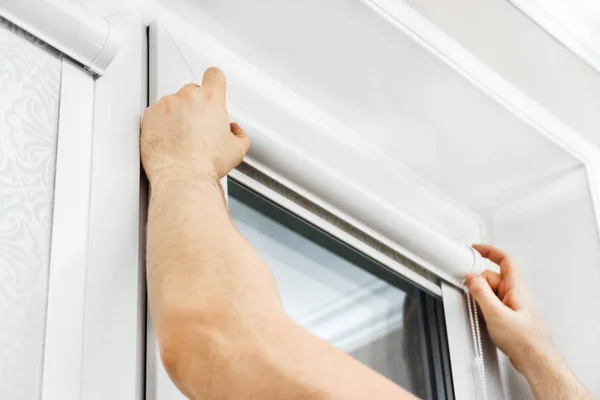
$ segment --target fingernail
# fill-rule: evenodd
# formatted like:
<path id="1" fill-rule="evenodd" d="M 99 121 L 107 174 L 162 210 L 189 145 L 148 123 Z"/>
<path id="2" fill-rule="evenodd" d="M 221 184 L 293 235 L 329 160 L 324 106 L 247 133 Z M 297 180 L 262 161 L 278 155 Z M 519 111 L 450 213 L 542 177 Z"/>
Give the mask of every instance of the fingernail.
<path id="1" fill-rule="evenodd" d="M 476 275 L 472 274 L 470 274 L 466 276 L 465 280 L 467 284 L 468 285 L 469 285 L 476 279 Z"/>

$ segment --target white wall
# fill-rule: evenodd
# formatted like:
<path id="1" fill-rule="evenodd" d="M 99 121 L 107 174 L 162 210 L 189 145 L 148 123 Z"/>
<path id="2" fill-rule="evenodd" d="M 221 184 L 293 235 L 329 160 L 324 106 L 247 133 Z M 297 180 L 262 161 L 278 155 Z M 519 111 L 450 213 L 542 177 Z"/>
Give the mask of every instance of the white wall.
<path id="1" fill-rule="evenodd" d="M 0 392 L 3 399 L 26 400 L 39 398 L 42 373 L 48 273 L 53 201 L 61 59 L 56 52 L 0 18 Z"/>
<path id="2" fill-rule="evenodd" d="M 600 247 L 596 222 L 592 215 L 592 204 L 587 184 L 587 177 L 584 168 L 579 168 L 515 201 L 496 210 L 490 217 L 490 239 L 495 245 L 509 250 L 519 263 L 524 276 L 537 301 L 540 313 L 547 326 L 553 341 L 575 373 L 596 398 L 600 395 L 600 314 L 598 310 L 598 288 L 600 284 Z M 513 399 L 523 399 L 529 397 L 529 390 L 515 371 L 511 369 L 509 375 Z"/>

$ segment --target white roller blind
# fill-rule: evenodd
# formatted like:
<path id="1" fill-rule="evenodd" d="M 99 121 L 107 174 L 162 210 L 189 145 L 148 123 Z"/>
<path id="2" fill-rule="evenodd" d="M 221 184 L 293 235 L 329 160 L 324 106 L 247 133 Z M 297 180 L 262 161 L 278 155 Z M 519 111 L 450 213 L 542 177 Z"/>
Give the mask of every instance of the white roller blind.
<path id="1" fill-rule="evenodd" d="M 0 15 L 83 65 L 88 70 L 97 75 L 102 75 L 117 54 L 118 45 L 108 21 L 84 10 L 69 2 L 53 0 L 32 1 L 28 0 L 3 0 L 0 4 Z"/>

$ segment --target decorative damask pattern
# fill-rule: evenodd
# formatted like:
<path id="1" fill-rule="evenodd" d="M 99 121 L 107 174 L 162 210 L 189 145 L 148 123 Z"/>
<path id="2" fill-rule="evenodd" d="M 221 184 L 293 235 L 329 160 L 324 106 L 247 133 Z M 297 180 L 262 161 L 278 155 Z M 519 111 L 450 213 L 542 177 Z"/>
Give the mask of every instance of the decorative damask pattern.
<path id="1" fill-rule="evenodd" d="M 57 140 L 58 104 L 60 85 L 61 58 L 59 53 L 0 17 L 0 400 L 39 399 L 42 374 L 48 275 L 54 184 L 55 160 Z"/>

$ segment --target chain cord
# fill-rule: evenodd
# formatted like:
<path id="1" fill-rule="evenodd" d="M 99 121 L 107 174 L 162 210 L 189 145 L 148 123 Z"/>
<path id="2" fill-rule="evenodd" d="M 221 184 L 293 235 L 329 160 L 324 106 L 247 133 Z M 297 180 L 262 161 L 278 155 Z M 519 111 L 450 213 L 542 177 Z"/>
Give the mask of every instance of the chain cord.
<path id="1" fill-rule="evenodd" d="M 475 300 L 468 291 L 466 292 L 469 317 L 475 352 L 474 367 L 476 367 L 479 375 L 482 392 L 482 396 L 483 400 L 488 400 L 488 395 L 486 374 L 483 354 L 483 350 L 479 320 L 477 309 L 477 305 Z"/>

